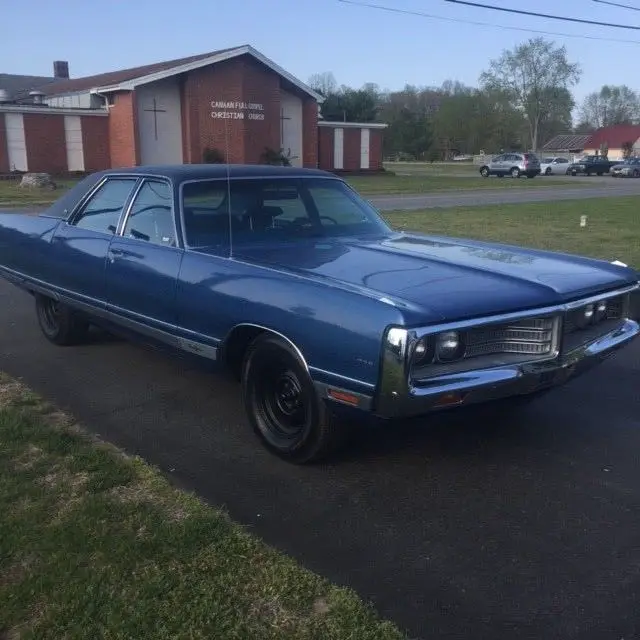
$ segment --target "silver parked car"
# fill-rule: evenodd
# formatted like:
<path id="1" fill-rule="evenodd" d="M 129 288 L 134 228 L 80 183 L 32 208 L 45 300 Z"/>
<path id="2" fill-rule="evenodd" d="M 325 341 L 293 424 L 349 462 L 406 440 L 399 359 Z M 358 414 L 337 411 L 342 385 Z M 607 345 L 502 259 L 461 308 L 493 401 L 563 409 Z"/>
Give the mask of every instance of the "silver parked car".
<path id="1" fill-rule="evenodd" d="M 564 175 L 570 163 L 568 159 L 563 157 L 548 157 L 541 160 L 541 174 L 546 175 L 559 174 Z"/>
<path id="2" fill-rule="evenodd" d="M 530 179 L 541 173 L 540 161 L 534 153 L 515 152 L 513 153 L 505 153 L 492 158 L 490 162 L 482 165 L 479 170 L 482 177 L 488 177 L 494 175 L 501 177 L 508 175 L 515 178 L 525 175 Z"/>
<path id="3" fill-rule="evenodd" d="M 636 157 L 629 158 L 619 164 L 616 164 L 611 168 L 610 173 L 612 177 L 632 177 L 636 178 L 640 177 L 640 158 Z"/>

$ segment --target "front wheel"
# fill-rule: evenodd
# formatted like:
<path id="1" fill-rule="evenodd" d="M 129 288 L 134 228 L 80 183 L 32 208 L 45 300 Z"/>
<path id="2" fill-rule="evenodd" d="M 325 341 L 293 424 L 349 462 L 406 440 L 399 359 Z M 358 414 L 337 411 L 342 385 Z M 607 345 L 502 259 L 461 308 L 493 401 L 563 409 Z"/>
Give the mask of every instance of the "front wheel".
<path id="1" fill-rule="evenodd" d="M 36 294 L 36 311 L 39 325 L 42 332 L 49 341 L 57 345 L 62 346 L 77 344 L 83 341 L 86 337 L 89 327 L 89 322 L 77 312 L 65 305 L 49 297 Z"/>
<path id="2" fill-rule="evenodd" d="M 345 439 L 347 426 L 338 422 L 324 401 L 318 397 L 313 383 L 304 365 L 289 343 L 278 337 L 270 334 L 259 335 L 249 348 L 243 364 L 242 383 L 245 410 L 253 429 L 268 450 L 285 460 L 298 464 L 314 462 L 325 457 L 340 446 Z"/>
<path id="3" fill-rule="evenodd" d="M 520 170 L 516 167 L 512 168 L 510 173 L 512 178 L 519 178 L 521 174 Z"/>
<path id="4" fill-rule="evenodd" d="M 545 171 L 545 175 L 547 175 L 548 176 L 552 174 L 552 171 L 550 167 L 548 167 Z"/>

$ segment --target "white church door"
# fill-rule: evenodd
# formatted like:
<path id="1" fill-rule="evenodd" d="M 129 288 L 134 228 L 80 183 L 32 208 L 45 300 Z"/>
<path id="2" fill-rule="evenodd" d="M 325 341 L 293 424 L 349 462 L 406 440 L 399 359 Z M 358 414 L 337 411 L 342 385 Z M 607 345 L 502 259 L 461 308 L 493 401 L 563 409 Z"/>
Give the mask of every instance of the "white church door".
<path id="1" fill-rule="evenodd" d="M 281 113 L 280 117 L 281 123 L 281 146 L 285 155 L 290 157 L 292 166 L 303 167 L 303 141 L 302 100 L 296 96 L 281 90 Z"/>
<path id="2" fill-rule="evenodd" d="M 179 85 L 176 78 L 170 78 L 136 88 L 138 126 L 141 164 L 181 164 L 183 160 L 181 106 Z"/>

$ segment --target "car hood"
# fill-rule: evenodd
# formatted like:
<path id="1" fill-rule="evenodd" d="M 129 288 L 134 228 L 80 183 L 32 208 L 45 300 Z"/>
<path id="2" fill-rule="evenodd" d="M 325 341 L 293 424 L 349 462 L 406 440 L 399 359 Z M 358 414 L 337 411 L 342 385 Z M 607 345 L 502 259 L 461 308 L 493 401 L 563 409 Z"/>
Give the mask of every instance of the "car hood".
<path id="1" fill-rule="evenodd" d="M 632 270 L 605 262 L 583 258 L 476 241 L 408 234 L 396 234 L 375 240 L 359 239 L 326 239 L 257 247 L 234 247 L 235 254 L 245 260 L 320 280 L 338 286 L 356 287 L 391 303 L 405 303 L 444 320 L 502 313 L 556 304 L 635 283 L 637 276 Z"/>

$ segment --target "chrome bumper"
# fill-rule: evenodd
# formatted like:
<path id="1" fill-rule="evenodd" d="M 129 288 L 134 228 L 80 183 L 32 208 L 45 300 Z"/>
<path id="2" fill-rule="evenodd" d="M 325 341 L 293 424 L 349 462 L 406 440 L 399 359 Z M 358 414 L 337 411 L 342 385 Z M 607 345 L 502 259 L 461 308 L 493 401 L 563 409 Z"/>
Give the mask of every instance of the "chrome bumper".
<path id="1" fill-rule="evenodd" d="M 399 351 L 387 350 L 384 356 L 382 381 L 379 394 L 374 403 L 374 412 L 382 418 L 410 417 L 442 409 L 501 399 L 512 396 L 532 393 L 543 389 L 560 385 L 588 370 L 640 335 L 640 325 L 635 320 L 627 319 L 617 329 L 573 351 L 549 360 L 533 363 L 523 363 L 506 366 L 431 377 L 420 380 L 413 380 L 408 377 L 398 361 Z"/>

